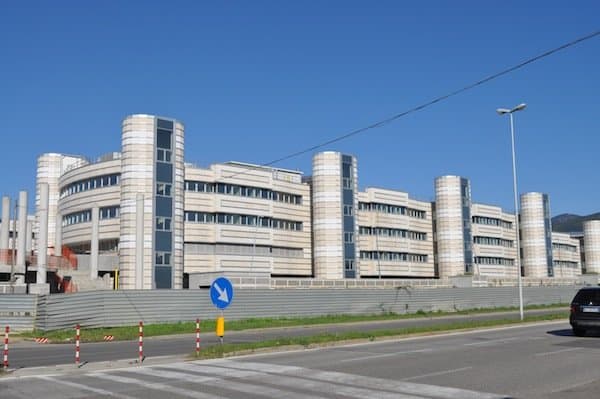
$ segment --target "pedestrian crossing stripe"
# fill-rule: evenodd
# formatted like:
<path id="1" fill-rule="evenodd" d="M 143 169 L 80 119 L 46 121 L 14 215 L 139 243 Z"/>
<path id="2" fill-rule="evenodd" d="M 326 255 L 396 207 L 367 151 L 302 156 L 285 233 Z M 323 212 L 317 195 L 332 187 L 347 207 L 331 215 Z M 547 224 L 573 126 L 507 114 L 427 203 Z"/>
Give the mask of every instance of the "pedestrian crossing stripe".
<path id="1" fill-rule="evenodd" d="M 240 398 L 240 393 L 267 398 L 284 398 L 294 399 L 311 398 L 324 399 L 333 394 L 350 398 L 374 397 L 384 399 L 501 399 L 507 396 L 463 389 L 423 384 L 399 380 L 385 379 L 331 371 L 326 371 L 294 366 L 232 360 L 220 359 L 209 361 L 199 361 L 172 363 L 162 365 L 115 370 L 100 371 L 81 375 L 62 376 L 51 380 L 77 390 L 87 391 L 116 398 L 130 399 L 134 392 L 138 395 L 141 389 L 166 392 L 185 397 L 197 399 Z M 107 381 L 126 385 L 124 390 L 122 385 L 117 392 L 111 392 L 111 386 Z M 50 379 L 42 376 L 32 378 Z M 128 389 L 127 385 L 136 387 Z M 97 383 L 102 389 L 96 388 Z"/>

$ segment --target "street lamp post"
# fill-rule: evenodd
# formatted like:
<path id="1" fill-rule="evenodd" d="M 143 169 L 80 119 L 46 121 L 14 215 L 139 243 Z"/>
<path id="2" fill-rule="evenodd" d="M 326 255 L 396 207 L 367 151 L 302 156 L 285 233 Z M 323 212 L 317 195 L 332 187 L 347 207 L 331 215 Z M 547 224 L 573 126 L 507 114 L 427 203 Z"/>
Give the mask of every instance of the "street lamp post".
<path id="1" fill-rule="evenodd" d="M 512 155 L 513 184 L 515 215 L 516 240 L 517 248 L 516 261 L 518 274 L 519 304 L 520 317 L 521 321 L 524 319 L 523 302 L 523 290 L 521 273 L 520 250 L 520 242 L 519 219 L 518 208 L 516 167 L 515 154 L 514 124 L 513 117 L 513 113 L 525 109 L 527 104 L 522 103 L 511 109 L 499 108 L 496 110 L 499 115 L 503 115 L 508 114 L 510 118 L 510 129 L 511 133 Z"/>

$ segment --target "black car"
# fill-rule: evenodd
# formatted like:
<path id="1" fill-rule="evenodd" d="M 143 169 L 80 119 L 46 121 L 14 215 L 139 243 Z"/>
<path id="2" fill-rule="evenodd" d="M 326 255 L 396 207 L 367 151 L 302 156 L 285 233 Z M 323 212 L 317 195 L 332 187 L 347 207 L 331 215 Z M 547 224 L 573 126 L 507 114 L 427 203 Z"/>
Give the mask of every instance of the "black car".
<path id="1" fill-rule="evenodd" d="M 579 336 L 584 336 L 587 330 L 596 329 L 600 329 L 600 287 L 588 287 L 580 289 L 571 302 L 570 313 L 570 322 L 574 335 Z"/>

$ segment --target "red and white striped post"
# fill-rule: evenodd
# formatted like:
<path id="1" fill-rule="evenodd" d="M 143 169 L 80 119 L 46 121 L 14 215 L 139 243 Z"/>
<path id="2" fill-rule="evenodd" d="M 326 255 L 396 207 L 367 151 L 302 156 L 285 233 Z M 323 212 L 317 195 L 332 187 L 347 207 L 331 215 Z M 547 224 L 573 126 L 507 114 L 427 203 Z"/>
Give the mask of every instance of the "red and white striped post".
<path id="1" fill-rule="evenodd" d="M 141 364 L 143 360 L 143 323 L 141 320 L 139 323 L 139 363 Z"/>
<path id="2" fill-rule="evenodd" d="M 9 334 L 10 330 L 9 326 L 6 326 L 5 329 L 4 349 L 3 354 L 3 365 L 4 369 L 7 369 L 9 364 L 8 363 L 8 352 Z"/>
<path id="3" fill-rule="evenodd" d="M 76 331 L 75 350 L 75 362 L 78 367 L 80 363 L 80 326 L 78 323 L 76 326 Z"/>
<path id="4" fill-rule="evenodd" d="M 200 319 L 196 319 L 196 356 L 199 356 L 200 350 Z"/>

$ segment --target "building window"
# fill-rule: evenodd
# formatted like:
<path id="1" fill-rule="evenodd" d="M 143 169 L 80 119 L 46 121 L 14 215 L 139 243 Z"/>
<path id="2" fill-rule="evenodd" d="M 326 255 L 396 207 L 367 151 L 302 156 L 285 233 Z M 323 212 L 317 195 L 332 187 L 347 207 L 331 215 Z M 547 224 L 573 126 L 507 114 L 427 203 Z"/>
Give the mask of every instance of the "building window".
<path id="1" fill-rule="evenodd" d="M 80 192 L 97 189 L 105 187 L 114 186 L 119 184 L 120 174 L 110 174 L 106 175 L 97 176 L 92 178 L 80 180 L 69 184 L 65 186 L 60 189 L 60 199 Z"/>
<path id="2" fill-rule="evenodd" d="M 156 230 L 165 231 L 171 231 L 171 218 L 163 217 L 157 217 L 156 220 Z"/>
<path id="3" fill-rule="evenodd" d="M 171 151 L 163 149 L 158 148 L 157 151 L 157 159 L 158 161 L 170 163 L 171 161 L 171 155 L 172 155 Z"/>
<path id="4" fill-rule="evenodd" d="M 171 195 L 171 184 L 165 183 L 157 183 L 157 185 L 156 194 L 162 196 L 166 196 L 170 197 Z"/>
<path id="5" fill-rule="evenodd" d="M 354 233 L 350 232 L 345 232 L 344 235 L 344 242 L 347 243 L 353 243 L 354 241 Z"/>
<path id="6" fill-rule="evenodd" d="M 355 261 L 353 260 L 345 260 L 345 265 L 344 263 L 345 269 L 345 271 L 354 271 L 355 269 Z"/>
<path id="7" fill-rule="evenodd" d="M 171 253 L 167 252 L 156 252 L 155 255 L 155 261 L 156 265 L 171 265 Z"/>

